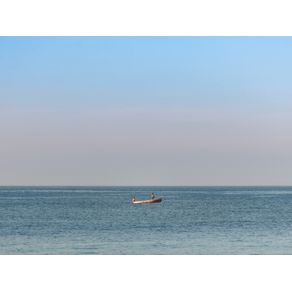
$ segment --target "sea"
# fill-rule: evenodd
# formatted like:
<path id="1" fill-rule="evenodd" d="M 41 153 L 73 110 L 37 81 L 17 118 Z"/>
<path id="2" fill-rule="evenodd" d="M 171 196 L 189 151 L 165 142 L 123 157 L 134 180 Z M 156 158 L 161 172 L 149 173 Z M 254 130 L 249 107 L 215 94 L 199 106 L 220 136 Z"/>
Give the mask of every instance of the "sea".
<path id="1" fill-rule="evenodd" d="M 278 254 L 292 254 L 292 187 L 61 187 L 0 187 L 0 254 L 68 254 L 135 255 L 181 255 Z M 130 200 L 134 195 L 139 199 L 148 199 L 152 191 L 163 198 L 162 203 L 147 205 L 133 205 Z"/>

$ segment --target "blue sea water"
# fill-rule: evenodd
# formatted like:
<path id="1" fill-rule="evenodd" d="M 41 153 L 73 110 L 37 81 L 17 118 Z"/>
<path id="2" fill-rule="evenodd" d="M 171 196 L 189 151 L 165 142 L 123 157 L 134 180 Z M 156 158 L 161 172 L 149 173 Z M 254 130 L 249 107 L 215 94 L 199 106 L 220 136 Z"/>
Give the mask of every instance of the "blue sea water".
<path id="1" fill-rule="evenodd" d="M 292 254 L 292 187 L 0 187 L 0 254 L 148 254 Z M 152 191 L 164 197 L 162 204 L 144 205 L 131 205 L 131 197 L 135 195 L 142 199 L 147 198 Z"/>

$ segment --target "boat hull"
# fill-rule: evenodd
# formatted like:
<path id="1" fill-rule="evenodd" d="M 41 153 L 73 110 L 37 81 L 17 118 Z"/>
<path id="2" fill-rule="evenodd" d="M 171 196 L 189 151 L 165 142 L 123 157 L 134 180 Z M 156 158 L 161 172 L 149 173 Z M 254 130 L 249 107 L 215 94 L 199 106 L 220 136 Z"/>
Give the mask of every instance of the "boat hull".
<path id="1" fill-rule="evenodd" d="M 160 203 L 162 200 L 162 198 L 155 198 L 157 199 L 144 200 L 140 200 L 132 201 L 133 204 L 151 204 Z"/>

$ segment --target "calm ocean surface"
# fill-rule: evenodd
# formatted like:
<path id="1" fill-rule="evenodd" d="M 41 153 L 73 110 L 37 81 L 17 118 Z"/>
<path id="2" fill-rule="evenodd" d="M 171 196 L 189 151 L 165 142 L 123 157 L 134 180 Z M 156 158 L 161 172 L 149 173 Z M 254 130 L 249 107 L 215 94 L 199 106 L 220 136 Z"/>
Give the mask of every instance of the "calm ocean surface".
<path id="1" fill-rule="evenodd" d="M 0 187 L 0 254 L 292 254 L 292 187 L 101 187 Z M 161 204 L 145 205 L 131 205 L 130 200 L 133 194 L 142 199 L 147 198 L 152 191 L 162 196 L 164 200 Z"/>

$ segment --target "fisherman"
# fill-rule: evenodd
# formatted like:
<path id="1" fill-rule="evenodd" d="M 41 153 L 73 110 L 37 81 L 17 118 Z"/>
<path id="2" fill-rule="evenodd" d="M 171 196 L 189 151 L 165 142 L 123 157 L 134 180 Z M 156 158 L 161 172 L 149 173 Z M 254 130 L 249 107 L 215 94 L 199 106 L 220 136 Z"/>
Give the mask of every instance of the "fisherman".
<path id="1" fill-rule="evenodd" d="M 153 192 L 151 195 L 151 199 L 154 199 L 155 198 L 155 194 Z"/>
<path id="2" fill-rule="evenodd" d="M 132 199 L 133 203 L 134 202 L 136 201 L 136 197 L 134 196 Z"/>

